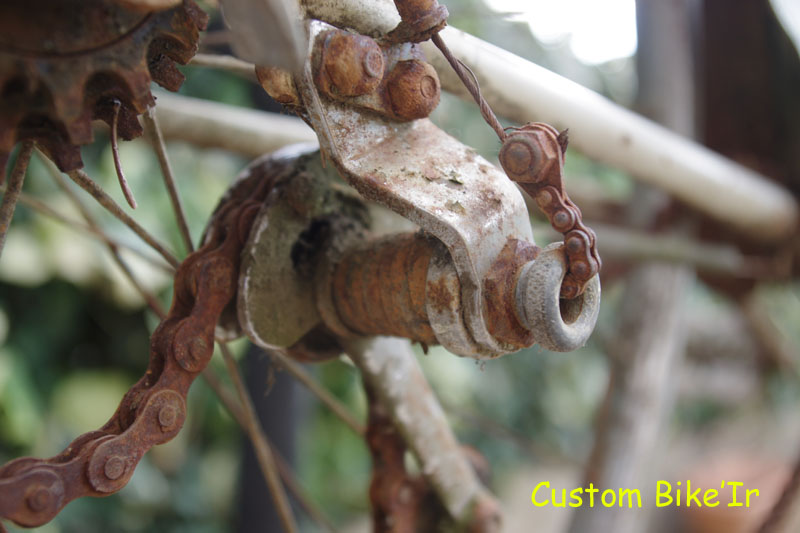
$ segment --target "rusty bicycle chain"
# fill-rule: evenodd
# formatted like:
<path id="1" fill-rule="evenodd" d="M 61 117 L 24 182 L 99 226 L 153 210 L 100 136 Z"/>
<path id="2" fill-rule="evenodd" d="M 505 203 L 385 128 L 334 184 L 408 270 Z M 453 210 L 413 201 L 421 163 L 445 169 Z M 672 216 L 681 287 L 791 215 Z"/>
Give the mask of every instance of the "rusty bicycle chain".
<path id="1" fill-rule="evenodd" d="M 510 179 L 520 185 L 536 202 L 541 211 L 546 215 L 552 227 L 564 236 L 567 272 L 561 286 L 561 297 L 571 300 L 584 292 L 587 283 L 601 270 L 602 262 L 597 250 L 595 233 L 583 223 L 580 209 L 570 199 L 565 189 L 563 178 L 564 158 L 568 142 L 567 131 L 560 133 L 551 126 L 543 123 L 529 123 L 519 128 L 511 128 L 511 133 L 506 132 L 482 94 L 475 75 L 460 61 L 454 57 L 438 33 L 432 36 L 432 40 L 448 61 L 478 105 L 484 119 L 493 129 L 502 143 L 499 158 L 502 167 Z"/>
<path id="2" fill-rule="evenodd" d="M 572 299 L 582 294 L 586 285 L 600 270 L 602 262 L 597 250 L 595 233 L 583 223 L 580 209 L 572 202 L 565 190 L 563 179 L 564 154 L 567 142 L 566 131 L 560 134 L 552 126 L 542 123 L 530 123 L 520 128 L 514 128 L 504 139 L 499 155 L 500 162 L 506 174 L 533 198 L 554 229 L 564 235 L 564 245 L 567 262 L 567 272 L 561 286 L 561 298 Z"/>
<path id="3" fill-rule="evenodd" d="M 511 133 L 506 132 L 482 94 L 476 76 L 464 63 L 454 57 L 439 33 L 445 26 L 448 15 L 447 9 L 435 0 L 394 0 L 402 21 L 400 25 L 385 37 L 390 42 L 410 41 L 419 42 L 430 38 L 447 60 L 477 104 L 486 123 L 494 130 L 502 144 L 499 156 L 500 162 L 508 177 L 519 184 L 536 202 L 554 229 L 564 235 L 567 270 L 561 289 L 561 298 L 572 299 L 583 293 L 587 284 L 600 270 L 602 263 L 597 249 L 595 233 L 583 223 L 581 211 L 570 199 L 565 189 L 563 179 L 563 167 L 567 141 L 566 131 L 560 134 L 551 126 L 541 123 L 529 123 L 520 128 L 511 128 Z"/>
<path id="4" fill-rule="evenodd" d="M 175 273 L 172 308 L 151 336 L 149 365 L 143 377 L 131 387 L 108 422 L 101 429 L 80 435 L 59 455 L 46 459 L 22 457 L 0 467 L 0 517 L 26 527 L 39 526 L 49 521 L 70 501 L 83 496 L 105 496 L 118 491 L 126 485 L 140 459 L 151 447 L 171 440 L 182 427 L 186 416 L 186 395 L 191 384 L 208 363 L 213 353 L 217 320 L 236 292 L 241 250 L 248 236 L 251 225 L 274 181 L 257 174 L 240 182 L 231 194 L 223 200 L 213 216 L 203 246 L 186 258 Z"/>

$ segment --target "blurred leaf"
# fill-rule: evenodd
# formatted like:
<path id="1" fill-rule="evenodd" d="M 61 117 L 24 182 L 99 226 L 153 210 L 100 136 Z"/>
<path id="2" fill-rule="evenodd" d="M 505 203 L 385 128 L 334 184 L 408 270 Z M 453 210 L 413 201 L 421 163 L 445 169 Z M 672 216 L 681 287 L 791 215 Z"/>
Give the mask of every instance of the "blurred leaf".
<path id="1" fill-rule="evenodd" d="M 53 394 L 51 407 L 54 416 L 73 433 L 77 434 L 95 429 L 103 425 L 113 413 L 125 393 L 133 383 L 129 378 L 116 372 L 84 372 L 66 377 L 58 385 Z"/>
<path id="2" fill-rule="evenodd" d="M 31 446 L 34 441 L 42 423 L 41 408 L 38 402 L 35 389 L 24 366 L 16 363 L 16 359 L 8 348 L 2 348 L 0 352 L 0 442 L 4 441 L 18 446 Z"/>

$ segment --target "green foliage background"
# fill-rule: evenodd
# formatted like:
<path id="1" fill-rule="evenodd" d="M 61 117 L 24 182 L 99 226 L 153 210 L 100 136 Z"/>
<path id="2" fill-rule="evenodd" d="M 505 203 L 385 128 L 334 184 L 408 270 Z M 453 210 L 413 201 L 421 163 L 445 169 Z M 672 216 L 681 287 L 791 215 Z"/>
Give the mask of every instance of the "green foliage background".
<path id="1" fill-rule="evenodd" d="M 147 364 L 148 336 L 158 322 L 107 258 L 104 248 L 87 235 L 59 224 L 20 206 L 0 264 L 0 463 L 22 455 L 50 456 L 59 452 L 78 434 L 100 426 L 110 416 L 127 388 L 138 379 Z M 607 384 L 607 367 L 602 344 L 611 328 L 619 289 L 604 287 L 604 307 L 597 333 L 587 347 L 567 355 L 528 350 L 484 365 L 453 357 L 437 347 L 419 358 L 447 410 L 460 439 L 482 451 L 494 467 L 498 485 L 521 464 L 582 461 L 591 446 L 592 416 Z M 222 532 L 234 528 L 241 433 L 204 383 L 198 379 L 189 396 L 189 420 L 177 439 L 147 454 L 126 490 L 103 500 L 83 499 L 70 504 L 42 533 L 119 531 Z M 326 410 L 310 400 L 298 424 L 297 472 L 308 493 L 341 525 L 365 515 L 370 464 L 364 444 Z M 545 49 L 534 40 L 525 26 L 505 20 L 476 0 L 447 0 L 452 24 L 555 70 L 565 72 L 629 105 L 633 89 L 630 60 L 593 68 L 579 66 L 564 49 Z M 171 142 L 169 149 L 194 236 L 198 236 L 220 196 L 246 162 L 241 157 L 217 150 L 199 150 L 184 144 Z M 166 195 L 161 187 L 158 164 L 146 143 L 139 140 L 121 146 L 124 168 L 141 207 L 135 218 L 175 249 L 184 253 Z M 433 117 L 441 127 L 493 160 L 499 146 L 473 105 L 446 96 Z M 188 78 L 180 93 L 246 107 L 254 107 L 259 88 L 226 73 L 195 67 L 182 68 Z M 623 200 L 632 191 L 629 178 L 569 151 L 567 178 L 581 181 Z M 313 366 L 310 370 L 351 409 L 363 417 L 365 402 L 356 371 L 340 361 Z M 24 191 L 78 220 L 78 213 L 52 181 L 47 164 L 34 157 Z M 120 203 L 107 135 L 99 130 L 96 142 L 82 150 L 87 169 Z M 137 273 L 167 306 L 172 295 L 169 275 L 131 254 L 125 254 Z M 726 414 L 726 408 L 714 405 L 688 405 L 681 409 L 682 424 L 704 424 Z M 779 380 L 770 384 L 770 404 L 791 405 L 797 398 L 797 384 Z M 799 316 L 797 299 L 779 290 L 769 299 L 789 324 Z M 142 250 L 142 246 L 123 228 L 93 205 L 93 210 L 113 237 Z M 783 327 L 796 342 L 797 328 Z"/>

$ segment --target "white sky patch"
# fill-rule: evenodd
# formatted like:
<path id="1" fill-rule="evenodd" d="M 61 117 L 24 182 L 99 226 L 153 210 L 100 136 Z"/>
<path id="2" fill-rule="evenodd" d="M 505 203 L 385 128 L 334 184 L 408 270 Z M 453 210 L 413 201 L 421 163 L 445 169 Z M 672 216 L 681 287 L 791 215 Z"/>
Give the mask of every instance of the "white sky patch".
<path id="1" fill-rule="evenodd" d="M 794 43 L 796 48 L 800 51 L 800 3 L 796 0 L 771 0 L 771 4 L 773 8 L 785 29 Z"/>
<path id="2" fill-rule="evenodd" d="M 485 0 L 488 6 L 497 12 L 512 13 L 515 19 L 527 21 L 535 37 L 547 46 L 568 42 L 572 53 L 581 61 L 588 64 L 598 64 L 615 59 L 629 57 L 635 53 L 637 44 L 635 8 L 635 0 Z"/>

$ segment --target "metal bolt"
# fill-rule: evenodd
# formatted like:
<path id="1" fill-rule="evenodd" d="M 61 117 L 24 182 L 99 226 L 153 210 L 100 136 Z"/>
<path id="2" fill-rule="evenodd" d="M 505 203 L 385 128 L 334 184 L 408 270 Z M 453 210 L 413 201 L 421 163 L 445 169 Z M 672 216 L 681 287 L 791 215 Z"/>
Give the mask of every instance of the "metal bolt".
<path id="1" fill-rule="evenodd" d="M 531 147 L 527 143 L 519 141 L 515 141 L 508 144 L 504 149 L 504 160 L 508 170 L 515 175 L 521 175 L 525 173 L 535 160 L 535 156 L 532 151 Z"/>
<path id="2" fill-rule="evenodd" d="M 27 497 L 27 504 L 30 510 L 37 513 L 44 511 L 52 504 L 52 495 L 49 488 L 40 486 L 35 488 Z"/>
<path id="3" fill-rule="evenodd" d="M 323 91 L 332 96 L 339 96 L 350 97 L 363 95 L 374 91 L 378 86 L 383 76 L 384 68 L 384 59 L 382 51 L 376 42 L 371 38 L 342 31 L 335 31 L 325 40 L 323 66 L 325 75 L 318 77 L 318 83 Z"/>
<path id="4" fill-rule="evenodd" d="M 542 148 L 535 136 L 526 131 L 510 135 L 500 150 L 499 159 L 503 168 L 512 180 L 524 183 L 536 183 L 545 177 L 540 172 L 543 164 Z"/>
<path id="5" fill-rule="evenodd" d="M 173 428 L 177 419 L 178 415 L 178 411 L 176 407 L 172 405 L 164 405 L 160 410 L 158 414 L 158 421 L 161 427 L 162 431 L 167 431 Z"/>
<path id="6" fill-rule="evenodd" d="M 399 61 L 389 76 L 387 88 L 392 109 L 397 117 L 404 120 L 412 120 L 427 117 L 439 103 L 440 93 L 440 85 L 438 76 L 430 64 L 417 60 Z"/>
<path id="7" fill-rule="evenodd" d="M 438 92 L 437 81 L 436 79 L 429 75 L 423 77 L 420 81 L 420 91 L 423 96 L 427 99 L 431 99 L 436 97 Z"/>
<path id="8" fill-rule="evenodd" d="M 104 475 L 110 480 L 117 480 L 124 474 L 126 467 L 126 460 L 120 456 L 114 455 L 107 459 L 104 465 Z"/>
<path id="9" fill-rule="evenodd" d="M 368 51 L 364 58 L 363 63 L 364 72 L 369 76 L 375 78 L 379 78 L 383 76 L 384 70 L 384 60 L 383 55 L 377 48 L 372 50 Z"/>
<path id="10" fill-rule="evenodd" d="M 257 66 L 255 70 L 258 79 L 263 89 L 274 99 L 278 102 L 285 105 L 299 105 L 301 102 L 291 74 L 281 69 L 270 67 Z"/>

